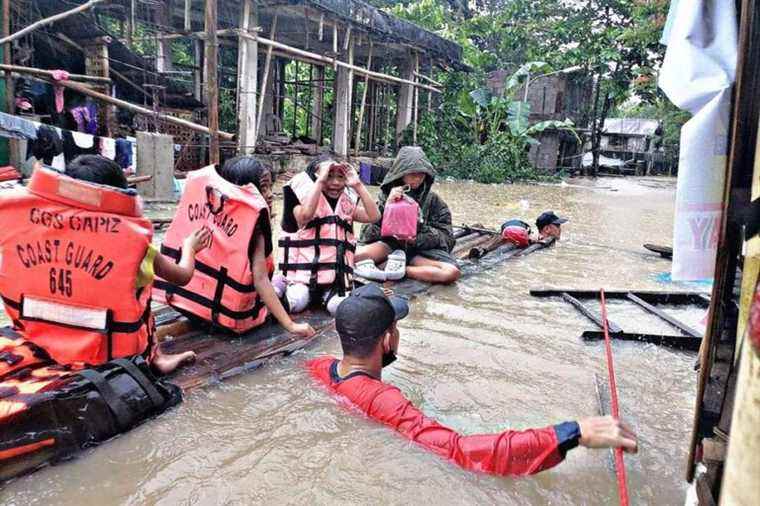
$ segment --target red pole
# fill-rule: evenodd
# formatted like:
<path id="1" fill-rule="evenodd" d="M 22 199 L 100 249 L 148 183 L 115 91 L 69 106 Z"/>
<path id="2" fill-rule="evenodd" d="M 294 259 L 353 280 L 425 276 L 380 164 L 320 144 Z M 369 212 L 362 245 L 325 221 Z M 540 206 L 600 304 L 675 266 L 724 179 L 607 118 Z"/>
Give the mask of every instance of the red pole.
<path id="1" fill-rule="evenodd" d="M 605 342 L 606 356 L 609 379 L 612 417 L 619 420 L 619 407 L 611 344 L 608 328 L 606 305 L 604 290 L 600 288 L 601 302 L 601 309 Z M 622 448 L 619 447 L 614 450 L 616 475 L 618 480 L 618 489 L 620 502 L 621 506 L 628 506 L 629 502 L 628 499 L 627 480 Z"/>

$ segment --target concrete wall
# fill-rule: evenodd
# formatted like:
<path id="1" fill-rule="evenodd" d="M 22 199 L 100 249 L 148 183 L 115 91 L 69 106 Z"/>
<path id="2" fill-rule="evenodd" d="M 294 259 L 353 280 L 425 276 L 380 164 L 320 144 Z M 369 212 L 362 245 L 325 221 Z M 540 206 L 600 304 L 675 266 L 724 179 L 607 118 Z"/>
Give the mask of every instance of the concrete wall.
<path id="1" fill-rule="evenodd" d="M 314 156 L 293 154 L 291 155 L 262 155 L 256 154 L 256 158 L 271 165 L 277 174 L 283 173 L 289 171 L 293 173 L 303 171 Z M 379 157 L 375 158 L 365 157 L 355 157 L 350 160 L 351 164 L 358 168 L 360 162 L 370 163 L 372 164 L 390 167 L 395 159 Z"/>

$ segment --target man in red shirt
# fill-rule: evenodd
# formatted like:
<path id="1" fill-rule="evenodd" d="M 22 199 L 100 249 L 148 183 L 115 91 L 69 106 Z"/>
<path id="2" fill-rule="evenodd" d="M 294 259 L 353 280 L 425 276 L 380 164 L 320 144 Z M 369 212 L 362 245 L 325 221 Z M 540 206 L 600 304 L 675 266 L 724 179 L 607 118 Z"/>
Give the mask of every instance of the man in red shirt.
<path id="1" fill-rule="evenodd" d="M 338 306 L 336 314 L 336 328 L 341 340 L 343 359 L 339 361 L 333 357 L 322 357 L 309 361 L 307 365 L 312 375 L 332 392 L 347 400 L 371 418 L 393 428 L 409 439 L 442 457 L 452 460 L 465 469 L 500 475 L 529 475 L 551 468 L 562 461 L 569 450 L 579 445 L 591 448 L 622 447 L 626 452 L 637 452 L 636 436 L 628 427 L 611 417 L 592 417 L 538 429 L 519 431 L 509 430 L 494 434 L 463 435 L 428 418 L 408 401 L 399 389 L 380 380 L 382 368 L 393 361 L 399 344 L 399 332 L 395 322 L 408 314 L 408 305 L 404 299 L 395 296 L 387 297 L 379 286 L 371 284 L 357 289 Z"/>

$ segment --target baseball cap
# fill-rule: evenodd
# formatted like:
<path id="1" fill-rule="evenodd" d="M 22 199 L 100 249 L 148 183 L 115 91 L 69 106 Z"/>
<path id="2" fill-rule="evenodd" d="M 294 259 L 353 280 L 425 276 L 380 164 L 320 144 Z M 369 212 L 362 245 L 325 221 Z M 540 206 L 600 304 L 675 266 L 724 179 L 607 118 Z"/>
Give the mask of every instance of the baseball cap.
<path id="1" fill-rule="evenodd" d="M 560 225 L 570 221 L 566 218 L 560 217 L 556 215 L 553 211 L 544 211 L 536 220 L 536 225 L 539 231 L 544 227 L 552 224 L 556 225 Z"/>
<path id="2" fill-rule="evenodd" d="M 386 296 L 382 288 L 375 284 L 368 284 L 353 290 L 338 306 L 335 315 L 336 329 L 341 337 L 351 337 L 360 338 L 368 336 L 375 337 L 382 335 L 395 321 L 402 319 L 408 315 L 409 307 L 407 299 L 399 296 Z"/>

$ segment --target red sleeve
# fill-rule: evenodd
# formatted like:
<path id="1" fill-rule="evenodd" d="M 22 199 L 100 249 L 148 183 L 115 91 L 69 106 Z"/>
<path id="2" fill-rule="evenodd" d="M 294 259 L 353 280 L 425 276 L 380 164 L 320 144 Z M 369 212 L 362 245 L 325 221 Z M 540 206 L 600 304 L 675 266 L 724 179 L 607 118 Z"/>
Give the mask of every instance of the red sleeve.
<path id="1" fill-rule="evenodd" d="M 553 467 L 563 460 L 559 450 L 557 436 L 553 427 L 520 431 L 508 430 L 495 434 L 479 434 L 465 436 L 427 417 L 419 410 L 396 388 L 378 381 L 365 378 L 355 378 L 345 383 L 367 382 L 375 384 L 365 386 L 361 395 L 355 397 L 348 395 L 368 416 L 393 428 L 409 439 L 442 457 L 452 460 L 465 469 L 500 475 L 530 475 Z M 338 388 L 339 392 L 345 395 L 344 389 Z"/>

